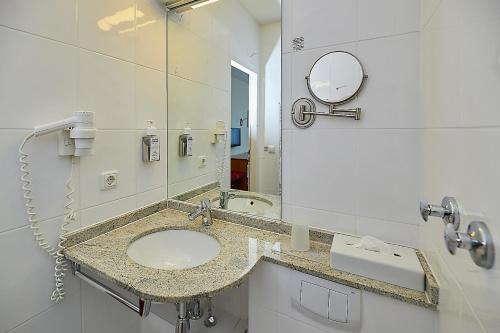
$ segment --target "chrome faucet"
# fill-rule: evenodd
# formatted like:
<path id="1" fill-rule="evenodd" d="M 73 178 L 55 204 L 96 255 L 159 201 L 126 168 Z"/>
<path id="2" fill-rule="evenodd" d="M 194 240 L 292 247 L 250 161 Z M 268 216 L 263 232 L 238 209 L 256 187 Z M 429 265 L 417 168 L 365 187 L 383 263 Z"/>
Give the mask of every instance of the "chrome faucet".
<path id="1" fill-rule="evenodd" d="M 224 191 L 220 191 L 219 198 L 219 208 L 223 209 L 227 209 L 228 205 L 230 199 L 232 199 L 236 197 L 236 194 L 234 193 L 235 192 L 230 190 L 226 190 Z"/>
<path id="2" fill-rule="evenodd" d="M 211 203 L 209 199 L 203 199 L 200 204 L 200 206 L 197 210 L 192 213 L 188 215 L 189 220 L 193 221 L 194 220 L 199 216 L 203 216 L 203 226 L 209 226 L 213 224 L 211 212 Z"/>

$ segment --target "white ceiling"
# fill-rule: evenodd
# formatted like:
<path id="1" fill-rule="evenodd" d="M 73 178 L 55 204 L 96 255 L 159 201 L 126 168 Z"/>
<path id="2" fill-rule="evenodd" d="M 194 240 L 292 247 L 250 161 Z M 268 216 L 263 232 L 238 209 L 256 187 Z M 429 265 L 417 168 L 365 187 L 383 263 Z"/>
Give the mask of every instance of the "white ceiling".
<path id="1" fill-rule="evenodd" d="M 276 22 L 281 20 L 281 0 L 239 0 L 241 3 L 259 24 L 266 24 Z"/>

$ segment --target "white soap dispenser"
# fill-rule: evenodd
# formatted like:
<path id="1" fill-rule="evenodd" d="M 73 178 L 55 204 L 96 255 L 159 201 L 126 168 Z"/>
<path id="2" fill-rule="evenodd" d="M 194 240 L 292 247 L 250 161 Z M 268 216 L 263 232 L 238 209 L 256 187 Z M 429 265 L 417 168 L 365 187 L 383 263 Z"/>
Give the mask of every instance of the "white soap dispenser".
<path id="1" fill-rule="evenodd" d="M 154 120 L 148 120 L 148 126 L 146 130 L 146 135 L 142 137 L 143 160 L 145 162 L 151 162 L 160 161 L 160 142 L 156 127 L 153 126 Z"/>

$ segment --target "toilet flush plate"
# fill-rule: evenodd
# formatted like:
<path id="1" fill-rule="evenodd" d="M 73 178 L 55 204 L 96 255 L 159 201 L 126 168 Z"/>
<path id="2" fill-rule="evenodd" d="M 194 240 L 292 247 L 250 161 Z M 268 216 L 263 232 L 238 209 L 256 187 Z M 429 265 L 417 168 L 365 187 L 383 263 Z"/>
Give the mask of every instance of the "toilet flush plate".
<path id="1" fill-rule="evenodd" d="M 331 248 L 330 255 L 330 266 L 335 269 L 382 281 L 403 287 L 420 291 L 425 291 L 425 274 L 416 253 L 415 249 L 396 245 L 390 244 L 391 251 L 388 253 L 376 252 L 354 246 L 360 243 L 360 238 L 336 233 L 334 237 Z"/>

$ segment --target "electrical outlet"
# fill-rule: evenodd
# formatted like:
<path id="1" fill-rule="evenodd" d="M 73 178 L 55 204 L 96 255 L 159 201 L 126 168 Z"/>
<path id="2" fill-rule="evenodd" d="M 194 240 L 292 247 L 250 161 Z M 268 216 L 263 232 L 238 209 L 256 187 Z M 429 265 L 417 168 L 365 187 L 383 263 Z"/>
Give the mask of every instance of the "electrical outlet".
<path id="1" fill-rule="evenodd" d="M 199 167 L 201 168 L 206 167 L 207 163 L 207 156 L 203 155 L 199 156 L 198 155 L 199 163 Z"/>
<path id="2" fill-rule="evenodd" d="M 101 190 L 108 190 L 116 188 L 118 184 L 118 174 L 119 174 L 118 170 L 111 170 L 113 171 L 108 171 L 101 173 L 101 181 L 102 179 L 101 186 Z"/>

